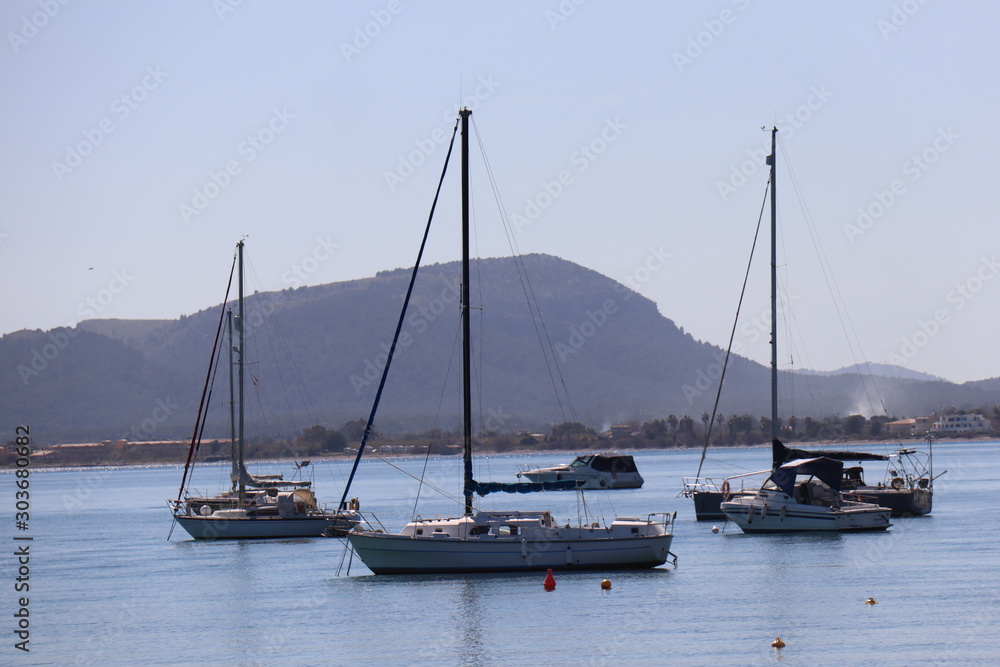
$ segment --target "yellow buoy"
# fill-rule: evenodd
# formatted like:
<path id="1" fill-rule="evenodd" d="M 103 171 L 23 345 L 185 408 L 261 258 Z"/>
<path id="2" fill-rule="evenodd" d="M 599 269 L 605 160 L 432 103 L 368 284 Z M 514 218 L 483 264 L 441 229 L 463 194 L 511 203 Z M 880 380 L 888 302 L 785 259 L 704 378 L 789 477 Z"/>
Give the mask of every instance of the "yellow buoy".
<path id="1" fill-rule="evenodd" d="M 784 648 L 785 644 L 780 637 L 777 637 L 771 644 L 772 647 L 778 649 Z"/>
<path id="2" fill-rule="evenodd" d="M 604 590 L 610 590 L 612 587 L 611 581 L 607 579 L 603 579 L 601 583 L 601 589 Z"/>
<path id="3" fill-rule="evenodd" d="M 869 597 L 865 602 L 865 604 L 870 605 L 874 605 L 879 603 L 872 597 Z"/>

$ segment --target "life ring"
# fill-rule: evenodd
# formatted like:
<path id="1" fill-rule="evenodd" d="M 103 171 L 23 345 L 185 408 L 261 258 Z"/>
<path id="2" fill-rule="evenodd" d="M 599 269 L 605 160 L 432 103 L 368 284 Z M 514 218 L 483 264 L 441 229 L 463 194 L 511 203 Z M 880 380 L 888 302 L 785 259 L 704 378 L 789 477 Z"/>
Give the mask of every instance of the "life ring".
<path id="1" fill-rule="evenodd" d="M 894 477 L 891 481 L 891 485 L 893 489 L 899 490 L 903 488 L 904 482 L 903 478 L 898 477 Z"/>
<path id="2" fill-rule="evenodd" d="M 355 511 L 359 510 L 359 502 L 357 498 L 352 498 L 349 502 L 349 509 L 353 511 Z"/>
<path id="3" fill-rule="evenodd" d="M 721 489 L 723 496 L 724 501 L 728 501 L 731 497 L 730 490 L 730 485 L 728 480 L 723 482 Z"/>

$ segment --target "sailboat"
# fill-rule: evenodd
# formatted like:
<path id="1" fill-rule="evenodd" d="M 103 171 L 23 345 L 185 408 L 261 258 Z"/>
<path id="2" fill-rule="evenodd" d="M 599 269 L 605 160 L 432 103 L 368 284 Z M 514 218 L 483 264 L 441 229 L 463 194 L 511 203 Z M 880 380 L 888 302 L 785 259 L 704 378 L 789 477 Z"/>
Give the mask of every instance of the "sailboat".
<path id="1" fill-rule="evenodd" d="M 356 528 L 348 536 L 351 547 L 374 574 L 399 574 L 507 572 L 546 570 L 627 569 L 652 568 L 667 561 L 673 536 L 671 530 L 675 514 L 652 513 L 643 517 L 617 517 L 608 525 L 599 524 L 560 525 L 549 511 L 474 511 L 473 496 L 499 491 L 516 492 L 545 489 L 567 484 L 578 485 L 579 481 L 534 483 L 481 483 L 473 479 L 469 275 L 469 172 L 468 155 L 470 110 L 460 110 L 462 169 L 462 274 L 461 297 L 463 377 L 463 472 L 464 514 L 453 518 L 417 519 L 409 522 L 397 535 L 371 528 Z"/>
<path id="2" fill-rule="evenodd" d="M 766 161 L 770 166 L 771 261 L 771 395 L 772 469 L 763 485 L 755 492 L 729 496 L 729 490 L 736 477 L 724 480 L 722 490 L 726 496 L 720 506 L 722 513 L 745 533 L 763 533 L 817 531 L 884 531 L 890 526 L 890 508 L 853 498 L 842 492 L 843 462 L 833 458 L 819 456 L 784 462 L 784 447 L 778 438 L 777 313 L 776 164 L 776 139 L 777 127 L 771 133 L 771 153 Z"/>
<path id="3" fill-rule="evenodd" d="M 286 480 L 280 475 L 252 475 L 245 466 L 244 403 L 244 295 L 243 240 L 237 244 L 238 286 L 237 314 L 227 311 L 229 347 L 229 367 L 231 443 L 231 488 L 215 496 L 192 495 L 187 489 L 188 475 L 194 453 L 200 440 L 203 414 L 200 409 L 177 499 L 169 501 L 174 519 L 195 539 L 243 539 L 343 535 L 362 520 L 356 507 L 333 511 L 320 508 L 309 480 Z M 298 464 L 299 470 L 310 462 L 306 461 Z M 213 347 L 213 359 L 210 363 L 210 378 L 215 352 Z"/>

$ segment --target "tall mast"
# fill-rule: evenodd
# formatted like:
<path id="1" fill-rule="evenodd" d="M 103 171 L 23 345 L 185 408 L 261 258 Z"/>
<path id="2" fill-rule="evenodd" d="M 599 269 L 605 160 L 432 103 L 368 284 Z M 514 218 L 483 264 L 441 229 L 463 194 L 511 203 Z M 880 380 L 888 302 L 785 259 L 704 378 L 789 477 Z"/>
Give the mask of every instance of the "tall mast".
<path id="1" fill-rule="evenodd" d="M 232 490 L 236 491 L 240 474 L 240 468 L 237 457 L 235 402 L 234 363 L 235 342 L 233 336 L 233 316 L 231 308 L 227 313 L 229 360 L 229 382 L 230 442 Z"/>
<path id="2" fill-rule="evenodd" d="M 244 244 L 242 240 L 238 244 L 238 313 L 236 325 L 238 333 L 238 363 L 237 367 L 238 377 L 238 398 L 239 402 L 238 425 L 238 461 L 240 470 L 239 477 L 239 505 L 243 507 L 245 503 L 244 446 L 244 353 L 244 281 L 243 254 Z"/>
<path id="3" fill-rule="evenodd" d="M 468 120 L 472 110 L 465 108 L 460 111 L 462 140 L 461 145 L 462 169 L 462 266 L 461 297 L 463 376 L 463 431 L 464 499 L 465 503 L 464 512 L 467 516 L 472 514 L 473 487 L 472 452 L 471 361 L 470 313 L 469 230 L 469 127 Z"/>
<path id="4" fill-rule="evenodd" d="M 776 273 L 777 259 L 776 220 L 776 138 L 777 128 L 773 127 L 771 134 L 771 154 L 768 160 L 770 167 L 771 248 L 771 264 L 770 268 L 771 286 L 771 422 L 772 441 L 778 438 L 778 397 L 777 344 L 777 309 L 776 305 L 777 283 Z"/>

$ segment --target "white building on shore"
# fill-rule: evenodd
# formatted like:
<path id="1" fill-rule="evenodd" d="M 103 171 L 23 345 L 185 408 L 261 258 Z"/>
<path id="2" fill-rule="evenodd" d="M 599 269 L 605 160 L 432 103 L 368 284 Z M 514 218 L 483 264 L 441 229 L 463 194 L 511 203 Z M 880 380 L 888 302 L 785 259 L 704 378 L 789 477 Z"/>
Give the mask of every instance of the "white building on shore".
<path id="1" fill-rule="evenodd" d="M 957 414 L 953 415 L 943 415 L 932 425 L 931 432 L 937 435 L 962 435 L 988 432 L 990 429 L 990 423 L 980 414 Z"/>

